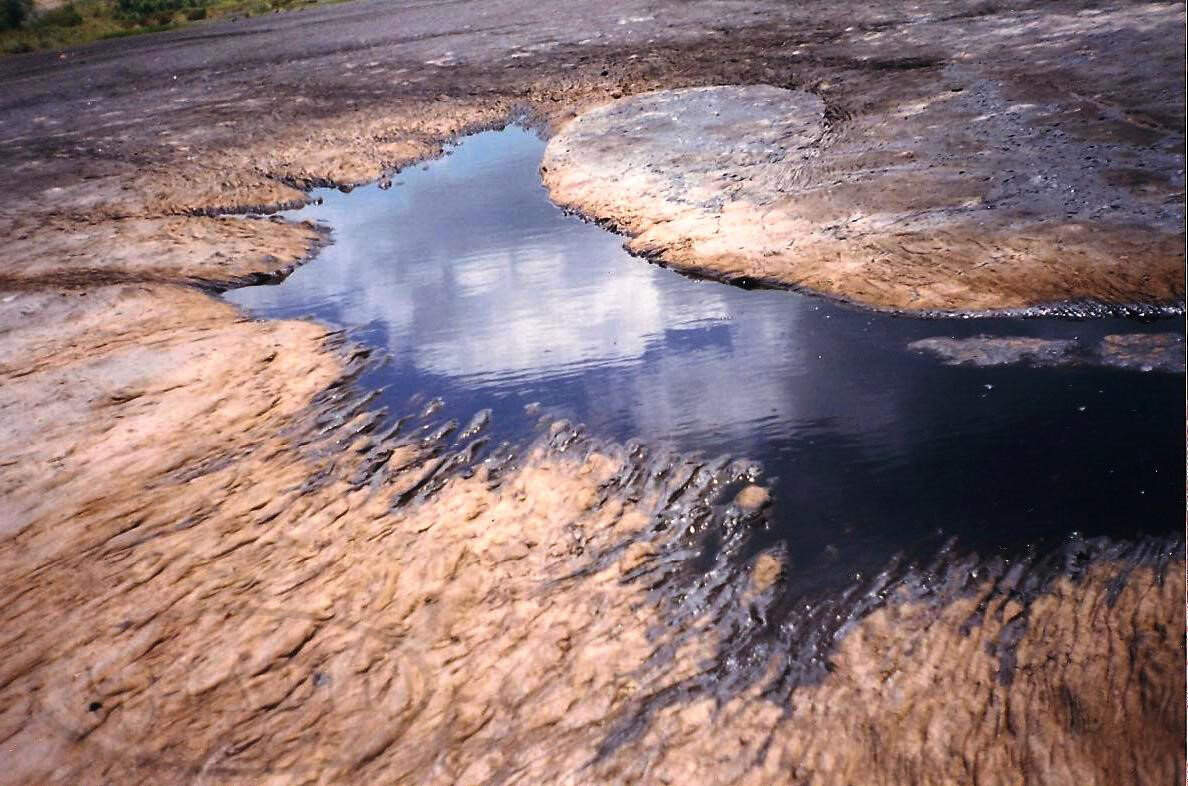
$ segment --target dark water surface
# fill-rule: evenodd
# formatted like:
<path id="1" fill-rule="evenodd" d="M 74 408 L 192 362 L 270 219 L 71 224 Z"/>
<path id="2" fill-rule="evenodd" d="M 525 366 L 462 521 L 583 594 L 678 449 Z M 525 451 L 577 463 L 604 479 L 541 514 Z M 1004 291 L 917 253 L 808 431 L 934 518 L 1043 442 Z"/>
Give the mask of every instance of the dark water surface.
<path id="1" fill-rule="evenodd" d="M 1184 523 L 1184 375 L 1095 368 L 953 367 L 906 350 L 907 343 L 924 337 L 993 334 L 1091 340 L 1110 333 L 1182 331 L 1182 322 L 1031 319 L 924 320 L 869 313 L 786 291 L 746 291 L 721 283 L 693 280 L 627 255 L 618 236 L 563 213 L 550 203 L 537 175 L 543 142 L 515 128 L 468 137 L 444 159 L 400 173 L 389 191 L 373 185 L 352 192 L 318 191 L 325 202 L 287 215 L 321 221 L 333 229 L 333 244 L 279 285 L 242 288 L 226 296 L 261 317 L 308 316 L 353 330 L 353 336 L 390 354 L 392 361 L 363 380 L 387 388 L 380 399 L 399 414 L 415 392 L 445 400 L 444 414 L 465 421 L 478 410 L 492 408 L 494 440 L 525 441 L 535 433 L 529 403 L 585 423 L 592 436 L 668 445 L 680 450 L 745 457 L 761 462 L 776 494 L 769 537 L 786 541 L 791 560 L 802 567 L 881 562 L 894 552 L 955 535 L 962 547 L 990 555 L 1055 541 L 1072 532 L 1119 537 L 1177 532 Z"/>

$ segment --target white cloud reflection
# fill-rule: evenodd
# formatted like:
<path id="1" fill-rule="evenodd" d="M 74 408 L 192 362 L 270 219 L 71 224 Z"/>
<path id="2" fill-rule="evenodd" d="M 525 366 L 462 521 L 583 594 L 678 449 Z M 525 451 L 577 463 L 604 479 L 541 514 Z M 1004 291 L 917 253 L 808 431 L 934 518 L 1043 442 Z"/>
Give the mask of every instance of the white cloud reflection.
<path id="1" fill-rule="evenodd" d="M 740 451 L 762 434 L 785 433 L 823 419 L 844 427 L 846 416 L 836 380 L 843 360 L 828 333 L 806 330 L 802 322 L 823 323 L 817 302 L 780 292 L 746 292 L 711 282 L 695 282 L 626 255 L 617 236 L 563 215 L 548 202 L 535 171 L 542 143 L 522 130 L 475 136 L 445 160 L 399 176 L 390 192 L 371 187 L 346 195 L 330 192 L 323 204 L 300 212 L 333 226 L 335 242 L 280 287 L 257 287 L 233 293 L 231 298 L 253 309 L 313 314 L 346 325 L 382 324 L 391 353 L 421 371 L 452 378 L 465 386 L 504 389 L 530 385 L 545 389 L 551 379 L 580 378 L 593 419 L 620 424 L 624 431 L 656 439 L 704 436 L 709 442 L 729 441 Z M 848 389 L 862 401 L 861 419 L 847 424 L 857 431 L 885 428 L 896 420 L 895 398 Z"/>
<path id="2" fill-rule="evenodd" d="M 1162 509 L 1139 510 L 1135 505 L 1182 504 L 1182 487 L 1136 500 L 1123 467 L 1150 464 L 1153 443 L 1170 471 L 1182 458 L 1164 425 L 1182 404 L 1181 389 L 1156 390 L 1149 374 L 1118 382 L 1106 375 L 1060 375 L 1050 368 L 1029 372 L 1025 383 L 1015 369 L 953 369 L 904 352 L 908 342 L 930 336 L 994 332 L 1061 338 L 1119 330 L 1119 325 L 1042 320 L 930 322 L 864 314 L 785 292 L 749 292 L 711 282 L 696 282 L 628 257 L 613 234 L 561 215 L 546 199 L 536 171 L 542 144 L 521 130 L 473 136 L 448 160 L 401 175 L 390 191 L 367 187 L 348 195 L 328 193 L 325 204 L 299 212 L 332 225 L 336 242 L 280 286 L 250 287 L 227 297 L 266 316 L 310 315 L 349 327 L 369 326 L 366 340 L 384 343 L 396 362 L 383 372 L 395 407 L 413 390 L 445 396 L 449 416 L 467 417 L 479 408 L 494 407 L 505 438 L 516 438 L 532 419 L 520 417 L 520 405 L 532 399 L 585 420 L 595 435 L 674 443 L 679 449 L 757 458 L 781 478 L 776 489 L 800 534 L 831 542 L 842 524 L 856 524 L 897 544 L 952 525 L 986 533 L 1033 532 L 1036 520 L 1058 528 L 1069 522 L 1155 520 Z"/>

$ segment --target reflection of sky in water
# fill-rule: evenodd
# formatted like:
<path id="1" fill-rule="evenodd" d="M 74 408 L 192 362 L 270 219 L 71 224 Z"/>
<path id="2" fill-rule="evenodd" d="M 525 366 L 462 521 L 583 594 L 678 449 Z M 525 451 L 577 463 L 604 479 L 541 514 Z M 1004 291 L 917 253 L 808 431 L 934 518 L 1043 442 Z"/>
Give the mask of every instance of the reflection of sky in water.
<path id="1" fill-rule="evenodd" d="M 334 230 L 334 243 L 280 286 L 252 287 L 227 297 L 265 316 L 307 315 L 360 330 L 360 336 L 389 350 L 394 362 L 373 381 L 390 388 L 385 398 L 397 411 L 413 391 L 443 396 L 461 420 L 477 409 L 493 406 L 500 438 L 530 433 L 522 405 L 533 401 L 586 422 L 593 433 L 760 459 L 775 476 L 783 516 L 806 519 L 805 541 L 823 544 L 841 530 L 872 530 L 894 539 L 937 528 L 1010 541 L 1047 532 L 1169 530 L 1177 525 L 1182 496 L 1181 377 L 1085 369 L 953 368 L 905 352 L 905 344 L 921 337 L 992 332 L 1050 337 L 1091 336 L 1117 331 L 1169 329 L 1114 321 L 914 320 L 858 312 L 783 291 L 751 291 L 689 279 L 625 255 L 618 237 L 557 211 L 540 186 L 537 167 L 543 144 L 531 134 L 515 129 L 472 136 L 444 160 L 403 172 L 388 192 L 372 186 L 347 194 L 323 191 L 324 203 L 292 214 L 325 222 Z"/>

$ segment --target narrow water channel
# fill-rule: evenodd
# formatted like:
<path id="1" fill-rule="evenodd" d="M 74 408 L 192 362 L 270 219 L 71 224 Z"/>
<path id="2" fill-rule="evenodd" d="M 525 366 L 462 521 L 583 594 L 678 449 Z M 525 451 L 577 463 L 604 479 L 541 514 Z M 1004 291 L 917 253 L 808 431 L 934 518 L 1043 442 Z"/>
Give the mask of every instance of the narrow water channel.
<path id="1" fill-rule="evenodd" d="M 890 554 L 955 537 L 960 546 L 989 556 L 1058 541 L 1073 532 L 1122 538 L 1176 532 L 1184 524 L 1183 374 L 1085 365 L 953 366 L 907 347 L 920 339 L 992 335 L 1068 339 L 1089 347 L 1109 334 L 1183 333 L 1182 320 L 918 319 L 866 312 L 788 291 L 752 291 L 686 277 L 627 255 L 619 237 L 556 209 L 541 186 L 537 170 L 544 144 L 530 132 L 513 128 L 467 137 L 443 159 L 403 171 L 390 186 L 318 191 L 323 202 L 285 215 L 322 222 L 332 228 L 332 244 L 280 284 L 237 289 L 226 296 L 259 317 L 308 317 L 352 329 L 352 336 L 390 354 L 391 361 L 362 381 L 385 389 L 381 401 L 401 413 L 414 393 L 443 399 L 445 414 L 463 420 L 490 407 L 495 441 L 526 442 L 534 433 L 536 408 L 585 423 L 591 436 L 617 440 L 635 438 L 687 452 L 744 457 L 760 462 L 776 497 L 766 537 L 785 541 L 793 564 L 810 573 L 884 563 Z"/>

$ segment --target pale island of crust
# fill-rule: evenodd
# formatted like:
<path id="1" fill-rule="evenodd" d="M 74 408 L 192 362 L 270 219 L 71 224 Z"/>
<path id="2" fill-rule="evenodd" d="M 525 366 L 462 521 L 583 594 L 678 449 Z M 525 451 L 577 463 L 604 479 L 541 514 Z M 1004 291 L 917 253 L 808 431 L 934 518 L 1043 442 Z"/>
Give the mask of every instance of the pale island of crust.
<path id="1" fill-rule="evenodd" d="M 1003 312 L 1090 301 L 1105 307 L 1177 307 L 1184 293 L 1182 159 L 1175 149 L 1083 140 L 1044 126 L 1041 108 L 1018 98 L 971 67 L 956 63 L 940 71 L 930 88 L 880 114 L 831 116 L 828 95 L 755 84 L 659 91 L 618 100 L 578 116 L 550 139 L 541 173 L 553 201 L 628 234 L 628 249 L 680 270 L 731 281 L 793 287 L 874 308 L 913 312 Z M 1136 199 L 1123 175 L 1139 164 L 1143 182 L 1172 181 L 1163 195 L 1180 199 Z"/>

